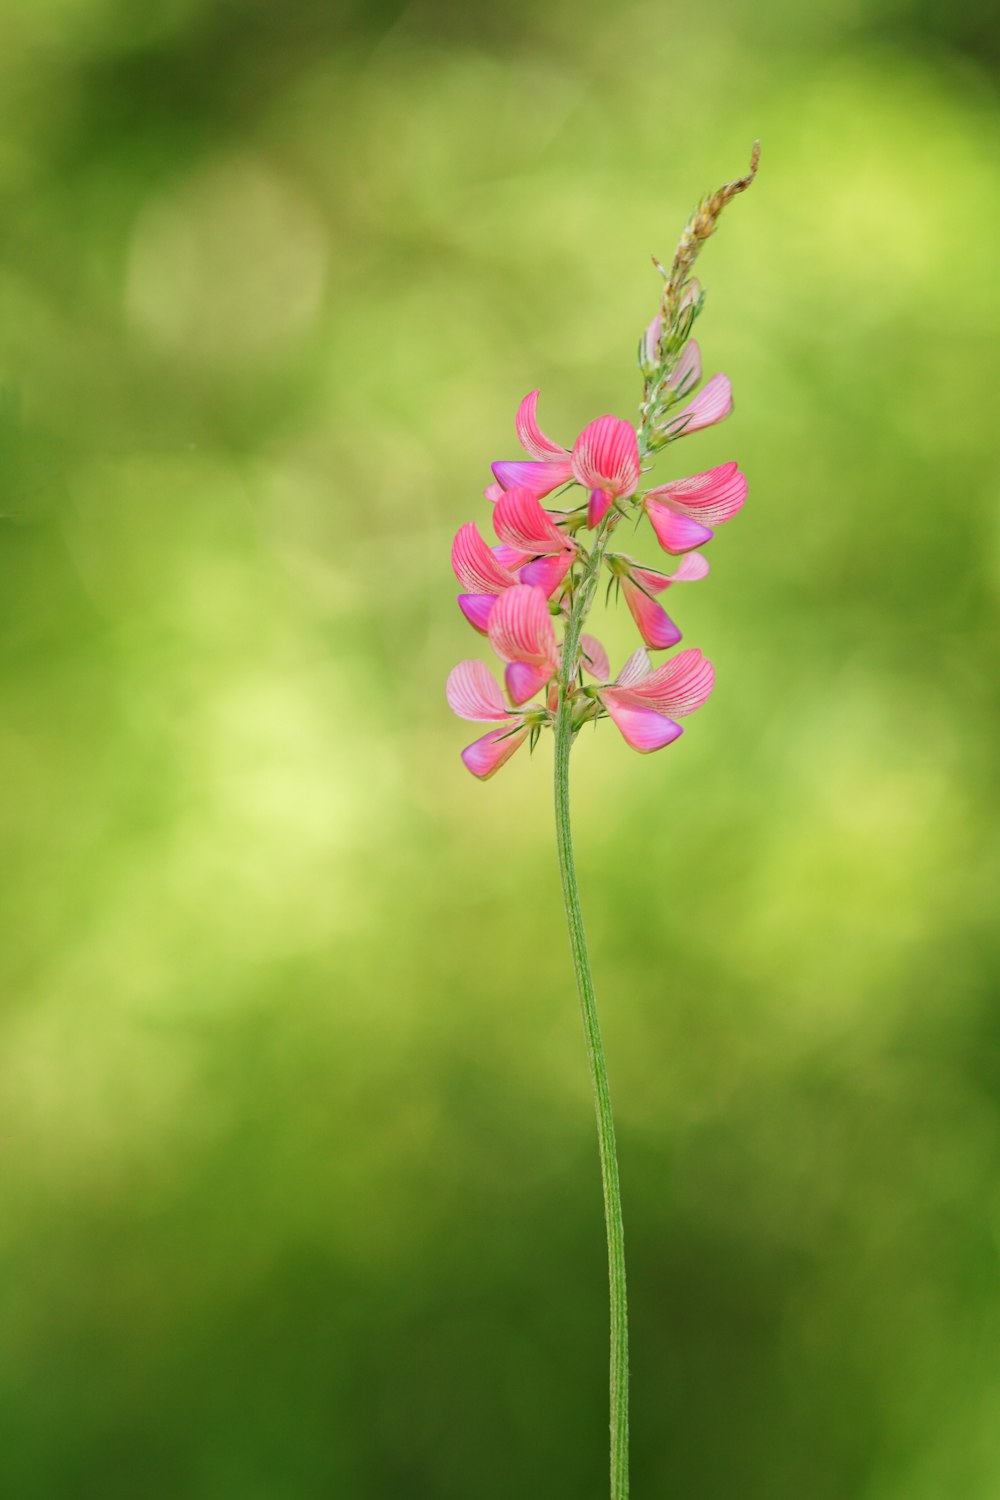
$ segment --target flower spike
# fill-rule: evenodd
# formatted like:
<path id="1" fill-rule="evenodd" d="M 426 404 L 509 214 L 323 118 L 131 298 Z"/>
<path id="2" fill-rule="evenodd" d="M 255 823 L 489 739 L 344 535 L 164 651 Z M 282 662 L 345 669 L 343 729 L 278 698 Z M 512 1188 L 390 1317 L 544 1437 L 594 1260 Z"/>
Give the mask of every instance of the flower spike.
<path id="1" fill-rule="evenodd" d="M 653 665 L 649 652 L 671 651 L 681 641 L 681 630 L 659 601 L 674 584 L 705 579 L 710 567 L 699 549 L 745 505 L 747 482 L 734 461 L 685 478 L 666 474 L 643 494 L 639 489 L 642 472 L 677 439 L 713 425 L 730 415 L 733 403 L 729 378 L 716 373 L 702 386 L 702 353 L 692 333 L 705 301 L 692 269 L 727 204 L 753 182 L 760 152 L 755 144 L 748 173 L 702 198 L 681 237 L 671 265 L 653 260 L 664 280 L 658 307 L 638 343 L 642 390 L 637 425 L 608 413 L 586 423 L 569 449 L 552 439 L 538 424 L 538 389 L 521 399 L 514 424 L 524 457 L 495 461 L 484 496 L 492 506 L 497 545 L 489 546 L 472 522 L 460 528 L 452 546 L 452 566 L 460 585 L 459 608 L 503 663 L 503 688 L 482 661 L 461 661 L 449 675 L 445 694 L 453 713 L 486 729 L 460 752 L 464 765 L 478 780 L 489 780 L 527 741 L 532 751 L 547 727 L 554 730 L 556 840 L 572 957 L 583 1014 L 597 1114 L 611 1284 L 611 1500 L 628 1500 L 628 1332 L 620 1193 L 609 1088 L 585 937 L 571 837 L 569 794 L 570 752 L 582 728 L 609 718 L 630 748 L 645 756 L 674 742 L 684 733 L 683 720 L 703 706 L 714 688 L 714 667 L 698 648 L 684 648 Z M 585 628 L 603 576 L 624 600 L 642 641 L 612 680 L 607 651 Z M 611 548 L 614 533 L 628 517 L 637 523 L 645 514 L 662 549 L 679 560 L 668 573 Z M 542 503 L 558 489 L 561 497 L 551 510 Z"/>

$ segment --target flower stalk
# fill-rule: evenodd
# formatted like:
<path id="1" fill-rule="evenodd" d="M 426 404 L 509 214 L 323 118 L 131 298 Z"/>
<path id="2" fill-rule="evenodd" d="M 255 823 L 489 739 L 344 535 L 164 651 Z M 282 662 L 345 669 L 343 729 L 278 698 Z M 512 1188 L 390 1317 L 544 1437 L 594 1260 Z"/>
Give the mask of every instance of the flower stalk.
<path id="1" fill-rule="evenodd" d="M 504 663 L 504 692 L 481 660 L 462 660 L 448 676 L 449 707 L 462 718 L 493 726 L 461 752 L 465 767 L 482 781 L 491 778 L 526 741 L 533 751 L 545 728 L 553 728 L 556 843 L 567 924 L 595 1103 L 608 1250 L 610 1301 L 610 1500 L 626 1500 L 629 1492 L 629 1387 L 627 1297 L 621 1196 L 611 1096 L 582 915 L 570 820 L 569 764 L 573 740 L 583 724 L 609 717 L 630 747 L 644 754 L 664 748 L 684 732 L 679 720 L 704 705 L 714 686 L 714 668 L 698 649 L 687 648 L 654 668 L 648 652 L 669 650 L 681 640 L 681 631 L 657 600 L 669 587 L 706 578 L 710 566 L 700 552 L 719 526 L 737 514 L 746 500 L 747 482 L 734 461 L 639 492 L 649 461 L 675 440 L 723 420 L 733 410 L 730 382 L 720 373 L 702 385 L 701 351 L 690 333 L 705 301 L 691 268 L 726 204 L 753 182 L 760 152 L 755 143 L 749 173 L 702 199 L 682 235 L 670 271 L 656 263 L 665 281 L 659 309 L 638 343 L 643 389 L 637 426 L 608 414 L 587 424 L 570 450 L 548 438 L 537 423 L 537 390 L 523 398 L 514 423 L 527 459 L 496 461 L 484 497 L 492 503 L 497 545 L 489 546 L 471 521 L 460 528 L 452 548 L 452 566 L 463 590 L 457 600 L 462 613 Z M 643 642 L 612 680 L 606 650 L 583 629 L 605 570 L 609 593 L 622 594 Z M 646 517 L 660 547 L 680 563 L 668 574 L 608 548 L 615 529 L 623 516 Z M 584 494 L 566 509 L 545 508 L 542 499 L 576 485 Z M 589 548 L 580 537 L 592 532 Z"/>
<path id="2" fill-rule="evenodd" d="M 627 1500 L 629 1488 L 629 1384 L 627 1295 L 623 1221 L 615 1130 L 609 1082 L 582 914 L 572 839 L 569 786 L 570 753 L 574 734 L 572 684 L 568 679 L 568 663 L 572 661 L 600 570 L 600 563 L 616 519 L 612 513 L 603 522 L 567 624 L 564 642 L 571 641 L 574 652 L 565 652 L 555 727 L 554 777 L 556 841 L 569 940 L 582 1017 L 595 1105 L 608 1252 L 610 1303 L 610 1483 L 612 1500 Z"/>

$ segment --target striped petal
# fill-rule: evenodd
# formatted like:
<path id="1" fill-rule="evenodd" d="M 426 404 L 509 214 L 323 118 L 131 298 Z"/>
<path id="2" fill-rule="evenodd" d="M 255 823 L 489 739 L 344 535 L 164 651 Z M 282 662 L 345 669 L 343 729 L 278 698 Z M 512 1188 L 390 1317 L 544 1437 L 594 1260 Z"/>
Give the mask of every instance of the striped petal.
<path id="1" fill-rule="evenodd" d="M 512 574 L 517 573 L 531 558 L 532 554 L 519 551 L 503 543 L 501 543 L 491 549 L 498 562 Z"/>
<path id="2" fill-rule="evenodd" d="M 681 631 L 658 603 L 640 588 L 628 575 L 621 580 L 622 591 L 628 608 L 645 644 L 654 649 L 668 649 L 681 639 Z"/>
<path id="3" fill-rule="evenodd" d="M 553 673 L 557 668 L 558 656 L 554 631 L 546 597 L 540 588 L 518 584 L 501 595 L 490 616 L 488 634 L 493 649 L 505 662 L 526 662 L 537 667 L 548 666 Z"/>
<path id="4" fill-rule="evenodd" d="M 451 558 L 453 571 L 465 590 L 474 593 L 498 594 L 516 583 L 516 578 L 500 562 L 481 536 L 475 524 L 470 522 L 460 528 L 453 542 Z"/>
<path id="5" fill-rule="evenodd" d="M 667 419 L 663 426 L 671 438 L 676 438 L 715 424 L 729 415 L 733 407 L 731 383 L 726 375 L 720 373 L 712 377 L 683 411 Z"/>
<path id="6" fill-rule="evenodd" d="M 482 634 L 486 634 L 489 617 L 498 596 L 491 594 L 464 594 L 457 596 L 459 608 L 469 623 Z"/>
<path id="7" fill-rule="evenodd" d="M 639 647 L 627 661 L 616 678 L 615 685 L 622 687 L 631 686 L 647 677 L 652 672 L 651 664 L 645 649 Z"/>
<path id="8" fill-rule="evenodd" d="M 697 649 L 684 650 L 627 690 L 626 697 L 635 704 L 643 704 L 675 717 L 683 717 L 692 713 L 702 706 L 712 692 L 714 685 L 714 669 L 712 663 Z"/>
<path id="9" fill-rule="evenodd" d="M 528 730 L 523 728 L 519 730 L 497 730 L 491 731 L 465 748 L 461 753 L 462 761 L 470 772 L 481 780 L 489 779 L 521 747 L 528 735 Z"/>
<path id="10" fill-rule="evenodd" d="M 517 434 L 523 448 L 533 458 L 544 462 L 553 460 L 565 462 L 568 457 L 567 450 L 554 442 L 545 435 L 538 424 L 536 412 L 539 390 L 528 394 L 522 401 L 518 409 L 515 422 Z"/>
<path id="11" fill-rule="evenodd" d="M 449 675 L 446 685 L 446 695 L 449 706 L 456 715 L 471 721 L 483 721 L 500 720 L 510 717 L 510 712 L 503 700 L 501 691 L 489 669 L 481 661 L 467 660 L 459 663 Z"/>
<path id="12" fill-rule="evenodd" d="M 560 462 L 498 461 L 491 465 L 494 477 L 504 491 L 519 488 L 526 489 L 538 497 L 543 497 L 573 477 L 569 456 Z"/>
<path id="13" fill-rule="evenodd" d="M 635 706 L 619 699 L 615 689 L 605 689 L 601 695 L 605 707 L 626 741 L 632 748 L 642 753 L 649 753 L 665 746 L 678 738 L 683 731 L 681 725 L 649 708 Z"/>
<path id="14" fill-rule="evenodd" d="M 701 554 L 697 552 L 690 552 L 683 557 L 679 565 L 669 577 L 670 583 L 699 581 L 708 575 L 710 568 L 708 560 Z"/>
<path id="15" fill-rule="evenodd" d="M 702 373 L 701 357 L 699 345 L 694 339 L 689 339 L 685 345 L 675 368 L 666 381 L 666 385 L 682 395 L 687 393 L 700 381 Z"/>
<path id="16" fill-rule="evenodd" d="M 628 497 L 634 493 L 639 481 L 640 465 L 636 433 L 630 423 L 610 415 L 605 415 L 588 424 L 578 438 L 572 452 L 572 470 L 574 478 L 588 490 L 606 489 L 615 498 Z"/>
<path id="17" fill-rule="evenodd" d="M 713 531 L 684 515 L 677 514 L 673 509 L 649 499 L 648 494 L 643 501 L 646 511 L 661 547 L 673 555 L 679 555 L 703 545 L 713 537 Z"/>
<path id="18" fill-rule="evenodd" d="M 747 493 L 747 482 L 736 462 L 732 461 L 691 477 L 680 479 L 648 491 L 645 497 L 647 501 L 666 503 L 677 512 L 699 522 L 714 525 L 721 524 L 737 514 L 745 502 Z"/>
<path id="19" fill-rule="evenodd" d="M 588 634 L 583 634 L 580 638 L 581 659 L 585 670 L 599 682 L 606 682 L 610 675 L 610 666 L 606 650 L 598 639 Z"/>
<path id="20" fill-rule="evenodd" d="M 493 515 L 495 532 L 502 543 L 530 556 L 558 554 L 566 550 L 572 545 L 557 527 L 536 496 L 528 490 L 516 488 L 507 491 L 495 507 Z"/>

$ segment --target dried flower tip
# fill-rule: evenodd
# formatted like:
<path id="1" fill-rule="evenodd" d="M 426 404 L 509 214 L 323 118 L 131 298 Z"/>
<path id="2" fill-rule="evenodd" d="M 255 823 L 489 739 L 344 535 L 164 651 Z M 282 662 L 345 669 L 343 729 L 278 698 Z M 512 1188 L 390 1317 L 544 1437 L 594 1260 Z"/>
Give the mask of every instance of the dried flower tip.
<path id="1" fill-rule="evenodd" d="M 760 159 L 760 141 L 754 141 L 748 172 L 744 176 L 726 184 L 702 199 L 681 235 L 663 294 L 661 308 L 664 332 L 670 331 L 681 308 L 683 290 L 702 245 L 713 232 L 724 208 L 733 198 L 747 189 L 755 179 Z"/>

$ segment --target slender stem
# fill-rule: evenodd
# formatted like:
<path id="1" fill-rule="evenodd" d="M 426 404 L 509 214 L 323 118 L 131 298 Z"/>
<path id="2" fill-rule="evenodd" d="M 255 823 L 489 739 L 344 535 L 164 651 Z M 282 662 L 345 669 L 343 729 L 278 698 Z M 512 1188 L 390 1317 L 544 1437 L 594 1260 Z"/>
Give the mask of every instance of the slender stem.
<path id="1" fill-rule="evenodd" d="M 574 679 L 581 626 L 592 599 L 603 554 L 616 518 L 610 514 L 602 524 L 576 594 L 564 636 L 555 737 L 555 809 L 557 845 L 571 950 L 581 1006 L 596 1109 L 607 1238 L 610 1292 L 610 1444 L 611 1500 L 627 1500 L 629 1488 L 628 1465 L 628 1330 L 623 1227 L 616 1145 L 610 1091 L 580 904 L 572 842 L 569 801 L 569 759 L 574 731 L 570 693 Z"/>

